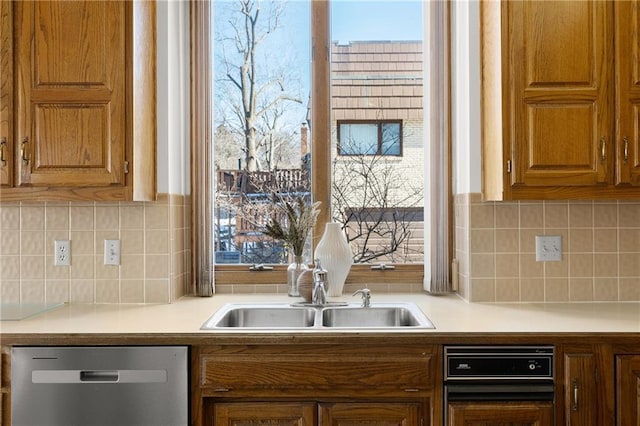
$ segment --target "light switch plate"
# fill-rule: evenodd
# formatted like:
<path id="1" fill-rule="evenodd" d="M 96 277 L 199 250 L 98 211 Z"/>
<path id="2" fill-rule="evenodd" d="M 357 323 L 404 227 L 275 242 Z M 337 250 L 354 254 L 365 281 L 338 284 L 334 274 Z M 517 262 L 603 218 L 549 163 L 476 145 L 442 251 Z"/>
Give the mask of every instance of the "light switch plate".
<path id="1" fill-rule="evenodd" d="M 105 240 L 104 251 L 104 265 L 120 265 L 120 240 Z"/>
<path id="2" fill-rule="evenodd" d="M 562 261 L 562 237 L 559 235 L 546 236 L 548 235 L 542 235 L 540 236 L 536 236 L 536 261 Z"/>

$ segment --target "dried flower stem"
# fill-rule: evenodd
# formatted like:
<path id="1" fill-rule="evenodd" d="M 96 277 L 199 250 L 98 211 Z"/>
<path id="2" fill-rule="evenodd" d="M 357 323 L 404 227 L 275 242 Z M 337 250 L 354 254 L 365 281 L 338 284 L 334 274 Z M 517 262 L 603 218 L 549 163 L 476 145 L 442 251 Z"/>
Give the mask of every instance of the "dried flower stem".
<path id="1" fill-rule="evenodd" d="M 291 202 L 285 201 L 283 206 L 279 205 L 281 211 L 285 213 L 286 220 L 282 224 L 277 217 L 272 218 L 271 223 L 267 224 L 263 235 L 282 241 L 292 250 L 294 256 L 302 256 L 307 236 L 315 224 L 319 213 L 319 208 L 320 202 L 316 202 L 311 204 L 306 204 L 302 197 L 297 197 Z"/>

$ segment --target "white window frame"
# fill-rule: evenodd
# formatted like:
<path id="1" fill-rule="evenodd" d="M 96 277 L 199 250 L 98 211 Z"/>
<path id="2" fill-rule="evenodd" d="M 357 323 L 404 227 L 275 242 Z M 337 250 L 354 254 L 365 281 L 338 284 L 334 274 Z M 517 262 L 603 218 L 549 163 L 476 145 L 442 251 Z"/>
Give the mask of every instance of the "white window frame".
<path id="1" fill-rule="evenodd" d="M 433 237 L 425 239 L 425 260 L 431 256 L 424 264 L 398 264 L 393 273 L 370 270 L 369 265 L 353 265 L 348 282 L 399 284 L 422 284 L 427 291 L 438 291 L 449 286 L 449 267 L 452 254 L 451 205 L 451 158 L 449 50 L 450 40 L 449 27 L 450 1 L 438 2 L 425 2 L 424 17 L 426 39 L 430 44 L 425 50 L 425 70 L 432 70 L 430 83 L 424 85 L 424 112 L 425 122 L 438 124 L 425 133 L 425 146 L 435 148 L 425 150 L 425 187 L 433 188 L 437 182 L 436 199 L 425 197 L 425 234 Z M 270 284 L 286 282 L 286 265 L 277 265 L 269 272 L 249 272 L 247 265 L 217 265 L 213 266 L 212 216 L 212 199 L 210 190 L 214 180 L 209 162 L 213 144 L 210 118 L 213 100 L 211 81 L 212 59 L 210 42 L 212 33 L 212 2 L 191 2 L 191 60 L 192 66 L 191 113 L 191 168 L 192 224 L 193 246 L 192 250 L 194 289 L 197 294 L 208 295 L 215 293 L 213 278 L 220 284 Z M 312 72 L 312 120 L 314 127 L 312 134 L 312 192 L 314 200 L 330 207 L 331 195 L 331 131 L 330 18 L 330 1 L 311 1 Z M 322 208 L 313 235 L 314 247 L 319 240 L 325 225 L 331 218 L 330 208 Z M 445 159 L 444 167 L 434 176 L 430 165 L 434 163 Z M 434 241 L 447 241 L 444 251 L 435 255 Z M 434 201 L 441 206 L 437 215 L 431 213 Z M 434 261 L 438 263 L 438 271 L 433 270 Z M 433 236 L 432 230 L 438 230 L 437 236 Z"/>

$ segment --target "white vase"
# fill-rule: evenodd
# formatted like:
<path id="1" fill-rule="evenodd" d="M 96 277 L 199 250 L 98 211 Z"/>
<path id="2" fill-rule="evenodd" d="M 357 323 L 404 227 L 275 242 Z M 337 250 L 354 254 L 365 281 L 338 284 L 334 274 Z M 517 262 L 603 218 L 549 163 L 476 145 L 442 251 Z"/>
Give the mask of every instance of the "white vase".
<path id="1" fill-rule="evenodd" d="M 320 260 L 322 266 L 327 272 L 327 296 L 338 296 L 342 295 L 344 284 L 353 262 L 351 249 L 344 233 L 341 228 L 341 224 L 332 222 L 326 224 L 324 233 L 316 248 L 314 257 Z"/>

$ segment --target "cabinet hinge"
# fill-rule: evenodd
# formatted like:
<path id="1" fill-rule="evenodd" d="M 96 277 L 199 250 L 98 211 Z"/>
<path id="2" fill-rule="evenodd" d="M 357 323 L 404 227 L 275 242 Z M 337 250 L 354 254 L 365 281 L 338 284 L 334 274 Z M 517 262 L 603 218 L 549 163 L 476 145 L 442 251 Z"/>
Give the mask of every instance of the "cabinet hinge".
<path id="1" fill-rule="evenodd" d="M 506 169 L 507 167 L 507 173 L 511 173 L 512 169 L 512 165 L 511 160 L 507 160 Z"/>
<path id="2" fill-rule="evenodd" d="M 128 161 L 124 161 L 124 173 L 127 174 L 129 173 L 129 163 Z"/>

